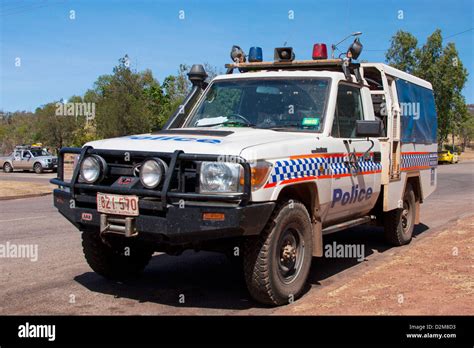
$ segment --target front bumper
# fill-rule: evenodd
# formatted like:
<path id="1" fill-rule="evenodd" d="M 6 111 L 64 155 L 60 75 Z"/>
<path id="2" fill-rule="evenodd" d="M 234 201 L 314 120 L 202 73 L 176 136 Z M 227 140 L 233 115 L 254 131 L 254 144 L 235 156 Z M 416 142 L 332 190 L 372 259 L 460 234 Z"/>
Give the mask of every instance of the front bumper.
<path id="1" fill-rule="evenodd" d="M 123 156 L 123 151 L 113 150 L 100 150 L 89 147 L 79 148 L 62 148 L 59 154 L 58 177 L 49 181 L 59 186 L 54 192 L 54 204 L 60 213 L 64 216 L 80 230 L 99 229 L 101 233 L 118 232 L 126 237 L 134 236 L 152 240 L 159 243 L 183 244 L 223 238 L 258 234 L 262 231 L 274 208 L 274 203 L 250 203 L 251 191 L 251 181 L 250 164 L 242 158 L 238 157 L 231 159 L 241 165 L 244 173 L 243 192 L 236 194 L 203 194 L 186 190 L 186 174 L 181 166 L 188 161 L 222 161 L 221 155 L 186 154 L 179 150 L 173 153 L 139 152 L 129 151 L 130 158 L 138 162 L 149 157 L 158 157 L 168 160 L 169 166 L 160 189 L 153 190 L 132 186 L 132 187 L 101 184 L 87 184 L 79 182 L 79 169 L 82 161 L 89 153 L 109 157 L 109 175 L 113 170 L 120 170 L 120 175 L 128 175 L 123 173 L 124 165 L 118 162 Z M 96 195 L 98 192 L 125 195 L 135 195 L 139 197 L 139 216 L 127 218 L 97 213 Z M 70 182 L 64 181 L 64 153 L 80 154 Z M 220 213 L 226 215 L 222 221 L 203 219 L 203 213 Z M 112 167 L 120 164 L 119 168 Z M 186 204 L 180 207 L 181 202 Z"/>
<path id="2" fill-rule="evenodd" d="M 208 240 L 260 234 L 274 209 L 275 203 L 271 202 L 249 204 L 245 206 L 233 206 L 229 207 L 217 206 L 188 206 L 183 208 L 171 205 L 164 211 L 146 215 L 142 214 L 134 218 L 134 224 L 139 238 L 149 240 L 157 243 L 174 244 L 180 244 L 193 243 Z M 71 203 L 73 199 L 71 193 L 58 189 L 54 189 L 54 205 L 64 217 L 81 230 L 91 229 L 100 230 L 101 213 L 92 208 L 76 207 Z M 226 218 L 222 221 L 209 221 L 203 220 L 203 213 L 224 213 Z"/>
<path id="3" fill-rule="evenodd" d="M 58 164 L 48 163 L 44 164 L 43 163 L 43 168 L 47 170 L 57 169 L 58 168 Z"/>

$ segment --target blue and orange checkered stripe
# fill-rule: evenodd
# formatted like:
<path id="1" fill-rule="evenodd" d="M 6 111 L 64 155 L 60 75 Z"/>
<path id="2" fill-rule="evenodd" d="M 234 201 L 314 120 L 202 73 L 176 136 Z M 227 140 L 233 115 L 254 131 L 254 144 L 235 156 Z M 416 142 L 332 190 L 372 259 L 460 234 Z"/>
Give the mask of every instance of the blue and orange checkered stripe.
<path id="1" fill-rule="evenodd" d="M 357 153 L 358 163 L 358 167 L 350 166 L 348 162 L 349 158 L 349 154 L 338 153 L 333 154 L 323 154 L 294 156 L 284 160 L 280 160 L 276 162 L 265 188 L 273 187 L 279 185 L 300 181 L 341 177 L 354 175 L 352 174 L 361 175 L 372 174 L 381 172 L 381 163 L 373 161 L 373 152 L 368 159 L 364 159 L 361 153 Z"/>
<path id="2" fill-rule="evenodd" d="M 401 157 L 401 170 L 404 171 L 418 170 L 429 169 L 437 166 L 438 160 L 438 154 L 435 152 L 402 152 Z"/>

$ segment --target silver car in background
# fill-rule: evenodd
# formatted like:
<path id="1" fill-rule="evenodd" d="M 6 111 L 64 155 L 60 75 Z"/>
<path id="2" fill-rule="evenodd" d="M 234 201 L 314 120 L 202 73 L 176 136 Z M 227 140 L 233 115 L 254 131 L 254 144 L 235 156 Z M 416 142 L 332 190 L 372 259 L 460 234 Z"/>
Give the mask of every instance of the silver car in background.
<path id="1" fill-rule="evenodd" d="M 35 173 L 39 174 L 46 170 L 50 170 L 54 171 L 57 170 L 58 158 L 47 151 L 47 150 L 40 147 L 22 146 L 17 146 L 9 156 L 4 157 L 0 157 L 0 165 L 4 172 L 8 173 L 17 170 L 33 170 Z"/>

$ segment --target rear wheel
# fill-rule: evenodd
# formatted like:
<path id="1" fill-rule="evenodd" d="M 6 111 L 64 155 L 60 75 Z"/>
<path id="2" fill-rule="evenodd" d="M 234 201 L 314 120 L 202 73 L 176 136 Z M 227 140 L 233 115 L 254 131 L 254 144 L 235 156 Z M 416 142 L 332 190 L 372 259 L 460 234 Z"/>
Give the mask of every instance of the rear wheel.
<path id="1" fill-rule="evenodd" d="M 389 211 L 384 214 L 384 231 L 386 240 L 392 245 L 399 246 L 410 243 L 413 233 L 416 215 L 416 200 L 413 188 L 411 184 L 407 183 L 403 199 L 403 208 Z"/>
<path id="2" fill-rule="evenodd" d="M 33 168 L 35 173 L 37 174 L 41 174 L 43 172 L 43 168 L 41 164 L 42 163 L 35 163 Z"/>
<path id="3" fill-rule="evenodd" d="M 272 215 L 265 228 L 259 236 L 249 238 L 245 241 L 244 250 L 244 270 L 245 278 L 249 292 L 254 299 L 265 304 L 276 305 L 286 304 L 301 296 L 309 273 L 312 257 L 312 227 L 309 215 L 303 203 L 290 201 L 279 206 Z"/>
<path id="4" fill-rule="evenodd" d="M 13 172 L 13 168 L 10 163 L 6 162 L 3 167 L 3 171 L 6 173 L 10 173 Z"/>
<path id="5" fill-rule="evenodd" d="M 91 268 L 97 273 L 108 279 L 117 280 L 123 280 L 135 277 L 141 273 L 149 262 L 154 250 L 139 244 L 135 241 L 125 244 L 121 243 L 115 244 L 105 244 L 100 237 L 98 232 L 86 231 L 82 231 L 82 240 L 83 250 L 86 260 Z"/>

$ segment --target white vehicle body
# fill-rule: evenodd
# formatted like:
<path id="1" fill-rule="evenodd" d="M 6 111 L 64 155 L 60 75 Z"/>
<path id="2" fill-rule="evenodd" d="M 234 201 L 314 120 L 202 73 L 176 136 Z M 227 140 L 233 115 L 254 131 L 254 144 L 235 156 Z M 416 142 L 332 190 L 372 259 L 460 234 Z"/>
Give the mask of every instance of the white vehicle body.
<path id="1" fill-rule="evenodd" d="M 356 225 L 373 222 L 383 223 L 383 216 L 389 214 L 387 221 L 397 221 L 407 211 L 414 216 L 408 236 L 402 240 L 398 234 L 395 243 L 399 245 L 409 243 L 414 224 L 418 223 L 420 205 L 436 188 L 437 147 L 436 140 L 436 118 L 431 85 L 427 82 L 383 64 L 366 63 L 360 66 L 360 75 L 350 75 L 336 69 L 312 68 L 298 69 L 297 65 L 288 69 L 272 69 L 223 75 L 213 79 L 186 115 L 183 126 L 154 133 L 127 136 L 90 142 L 82 149 L 82 158 L 90 151 L 96 154 L 139 154 L 143 153 L 174 154 L 177 150 L 194 157 L 215 155 L 224 162 L 232 162 L 233 157 L 242 159 L 252 166 L 262 162 L 270 165 L 263 183 L 251 188 L 247 204 L 255 207 L 266 205 L 271 207 L 249 220 L 247 212 L 232 220 L 242 227 L 240 236 L 259 235 L 273 211 L 278 211 L 279 204 L 293 200 L 305 205 L 311 224 L 311 255 L 323 256 L 323 235 Z M 318 131 L 298 131 L 290 129 L 264 129 L 256 127 L 230 127 L 223 125 L 189 125 L 197 110 L 205 101 L 214 84 L 244 81 L 260 81 L 266 79 L 325 79 L 328 83 L 324 110 L 317 121 Z M 180 213 L 181 225 L 174 224 L 163 231 L 144 217 L 128 217 L 125 223 L 125 236 L 135 236 L 141 232 L 172 233 L 187 230 L 189 224 L 206 233 L 224 221 L 205 222 L 202 214 L 217 212 L 226 218 L 232 215 L 232 209 L 240 209 L 238 203 L 213 202 L 221 194 L 217 193 L 187 200 L 185 195 L 171 197 L 183 197 L 166 201 L 170 210 L 176 209 L 177 213 L 168 213 L 166 220 Z M 81 229 L 90 222 L 100 226 L 101 234 L 109 228 L 108 217 L 91 208 L 72 213 L 64 201 L 76 195 L 55 190 L 55 204 L 68 219 Z M 358 135 L 358 121 L 366 121 L 384 125 L 384 133 L 369 137 Z M 272 294 L 261 296 L 252 284 L 254 297 L 267 303 L 284 304 L 284 297 L 275 300 Z M 225 237 L 228 230 L 223 228 L 214 236 Z M 132 233 L 128 230 L 135 218 L 137 227 Z M 407 107 L 413 107 L 414 115 L 405 115 Z M 118 193 L 115 182 L 109 192 Z M 143 191 L 127 190 L 128 194 L 135 192 L 140 196 Z M 76 188 L 85 189 L 89 187 L 78 184 Z M 174 169 L 175 164 L 172 159 L 168 164 Z M 56 180 L 57 185 L 66 185 L 63 181 Z M 355 118 L 345 116 L 354 111 Z M 161 198 L 167 198 L 167 187 Z M 100 185 L 98 192 L 108 188 Z M 290 287 L 286 292 L 298 291 Z M 352 111 L 346 104 L 355 107 Z M 410 210 L 406 205 L 409 200 Z"/>
<path id="2" fill-rule="evenodd" d="M 222 75 L 215 78 L 213 82 L 225 80 L 246 79 L 308 77 L 323 77 L 332 79 L 324 128 L 320 133 L 298 133 L 246 128 L 231 128 L 233 134 L 225 137 L 208 135 L 204 136 L 191 136 L 177 133 L 172 135 L 144 134 L 90 142 L 86 145 L 99 149 L 131 151 L 149 151 L 172 152 L 179 149 L 187 153 L 240 156 L 251 162 L 263 160 L 273 163 L 273 169 L 266 184 L 260 189 L 252 192 L 252 202 L 276 201 L 284 187 L 304 184 L 311 185 L 316 195 L 318 215 L 323 227 L 368 214 L 374 207 L 381 192 L 384 192 L 383 209 L 387 211 L 399 208 L 407 179 L 415 177 L 419 179 L 421 191 L 421 202 L 436 189 L 437 144 L 401 144 L 399 170 L 391 169 L 396 154 L 391 151 L 392 140 L 401 138 L 392 125 L 390 135 L 376 140 L 370 154 L 381 152 L 381 161 L 376 163 L 372 160 L 362 162 L 364 167 L 357 175 L 351 174 L 349 167 L 343 164 L 348 162 L 350 153 L 355 152 L 359 158 L 370 146 L 370 142 L 364 139 L 348 144 L 343 142 L 351 138 L 336 138 L 331 135 L 331 130 L 334 119 L 337 91 L 339 83 L 348 84 L 342 72 L 318 71 L 280 71 L 274 72 L 244 73 L 236 75 Z M 367 64 L 366 67 L 374 67 L 386 72 L 389 79 L 400 77 L 431 90 L 431 84 L 383 64 Z M 370 89 L 363 85 L 361 92 L 365 120 L 375 120 Z M 388 116 L 393 122 L 393 116 L 400 113 L 393 84 L 390 89 L 382 91 L 387 98 L 393 98 L 393 108 Z M 337 195 L 341 190 L 343 195 L 347 193 L 351 195 L 347 203 Z M 212 132 L 217 127 L 198 127 L 200 131 L 208 130 Z M 324 153 L 314 153 L 317 148 L 325 149 Z M 394 170 L 399 173 L 398 177 L 390 178 Z M 358 197 L 354 198 L 356 185 Z M 182 128 L 188 131 L 196 128 Z M 361 193 L 365 194 L 363 199 Z"/>

